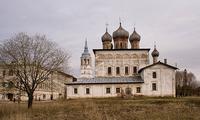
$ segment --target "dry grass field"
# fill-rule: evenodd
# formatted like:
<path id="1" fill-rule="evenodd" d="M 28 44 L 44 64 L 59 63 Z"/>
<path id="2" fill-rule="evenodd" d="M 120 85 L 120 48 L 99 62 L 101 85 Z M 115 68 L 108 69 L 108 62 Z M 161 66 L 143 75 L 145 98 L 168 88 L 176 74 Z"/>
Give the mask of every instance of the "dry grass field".
<path id="1" fill-rule="evenodd" d="M 0 120 L 200 120 L 200 97 L 171 98 L 152 98 L 142 97 L 140 98 L 133 98 L 125 99 L 119 98 L 97 99 L 89 99 L 67 100 L 62 100 L 50 102 L 34 102 L 32 109 L 28 110 L 26 103 L 16 104 L 18 103 L 6 103 L 0 102 Z"/>

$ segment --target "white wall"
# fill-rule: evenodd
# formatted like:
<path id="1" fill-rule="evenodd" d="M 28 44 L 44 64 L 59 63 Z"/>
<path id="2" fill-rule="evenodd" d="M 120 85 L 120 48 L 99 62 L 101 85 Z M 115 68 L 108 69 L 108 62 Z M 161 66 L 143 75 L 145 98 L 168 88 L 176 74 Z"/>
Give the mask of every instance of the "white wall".
<path id="1" fill-rule="evenodd" d="M 160 64 L 153 66 L 144 70 L 141 74 L 143 75 L 144 82 L 143 87 L 143 94 L 149 96 L 174 96 L 175 98 L 175 70 L 170 68 L 163 65 L 158 65 Z M 155 91 L 152 90 L 152 83 L 156 83 L 157 86 L 157 90 Z M 157 78 L 153 78 L 152 75 L 153 72 L 156 72 L 157 74 Z"/>
<path id="2" fill-rule="evenodd" d="M 106 97 L 114 97 L 119 96 L 122 94 L 117 94 L 116 92 L 116 88 L 121 88 L 121 90 L 126 91 L 124 90 L 128 87 L 132 89 L 132 94 L 135 95 L 142 95 L 142 89 L 141 84 L 93 84 L 91 85 L 67 85 L 67 99 L 74 98 L 98 98 L 103 97 L 101 98 Z M 136 93 L 136 87 L 141 87 L 141 93 Z M 106 93 L 106 89 L 107 87 L 111 88 L 111 93 L 109 94 Z M 86 88 L 90 88 L 90 94 L 86 94 Z M 76 94 L 74 94 L 74 88 L 77 88 L 78 89 L 78 93 Z"/>
<path id="3" fill-rule="evenodd" d="M 146 50 L 137 50 L 139 51 L 131 50 L 118 50 L 116 51 L 96 51 L 95 54 L 95 77 L 113 77 L 128 76 L 132 76 L 133 74 L 133 67 L 136 66 L 138 70 L 143 67 L 147 66 L 149 63 L 149 52 Z M 108 67 L 112 67 L 112 75 L 108 75 L 107 71 Z M 129 68 L 129 75 L 125 75 L 125 66 L 128 66 Z M 120 67 L 120 75 L 116 75 L 116 67 Z"/>

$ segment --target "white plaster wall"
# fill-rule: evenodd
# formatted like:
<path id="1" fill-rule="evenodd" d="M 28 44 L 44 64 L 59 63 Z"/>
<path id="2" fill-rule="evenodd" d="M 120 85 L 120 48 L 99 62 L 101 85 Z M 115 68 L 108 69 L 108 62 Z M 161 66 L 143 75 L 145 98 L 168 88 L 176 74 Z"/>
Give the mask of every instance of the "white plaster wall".
<path id="1" fill-rule="evenodd" d="M 175 70 L 170 68 L 163 65 L 156 65 L 146 69 L 141 73 L 144 80 L 143 89 L 143 94 L 149 96 L 174 96 L 175 98 Z M 152 90 L 152 83 L 156 83 L 157 85 L 157 90 L 155 91 Z M 157 78 L 153 78 L 152 75 L 153 72 L 156 72 L 157 74 Z"/>
<path id="2" fill-rule="evenodd" d="M 126 91 L 124 90 L 128 87 L 132 89 L 132 94 L 135 95 L 142 95 L 142 84 L 94 84 L 90 85 L 67 85 L 67 99 L 80 98 L 97 98 L 112 97 L 116 97 L 121 95 L 116 93 L 116 88 L 121 88 L 121 91 Z M 136 87 L 141 87 L 141 93 L 136 93 Z M 109 87 L 110 87 L 110 89 L 111 93 L 107 94 L 106 92 L 106 88 Z M 90 94 L 86 94 L 86 88 L 90 88 Z M 74 94 L 74 88 L 77 88 L 78 90 L 78 94 Z"/>
<path id="3" fill-rule="evenodd" d="M 146 50 L 124 50 L 120 51 L 96 51 L 95 56 L 95 77 L 113 77 L 128 76 L 132 76 L 133 74 L 133 67 L 136 66 L 138 70 L 143 67 L 147 66 L 149 63 L 149 52 Z M 112 75 L 108 75 L 107 72 L 108 67 L 112 67 Z M 129 68 L 129 75 L 125 75 L 125 66 L 128 66 Z M 120 67 L 120 75 L 116 75 L 116 67 Z"/>

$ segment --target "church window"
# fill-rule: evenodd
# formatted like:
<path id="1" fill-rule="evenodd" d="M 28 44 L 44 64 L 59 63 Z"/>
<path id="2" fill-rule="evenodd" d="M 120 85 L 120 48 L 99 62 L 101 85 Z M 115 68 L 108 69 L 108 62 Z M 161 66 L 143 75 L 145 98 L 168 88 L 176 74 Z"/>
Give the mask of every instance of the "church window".
<path id="1" fill-rule="evenodd" d="M 119 75 L 120 73 L 120 67 L 116 67 L 116 74 Z"/>
<path id="2" fill-rule="evenodd" d="M 90 88 L 86 88 L 86 94 L 90 94 Z"/>
<path id="3" fill-rule="evenodd" d="M 46 94 L 43 94 L 43 99 L 46 99 Z"/>
<path id="4" fill-rule="evenodd" d="M 134 74 L 137 73 L 137 67 L 135 65 L 133 68 L 133 72 Z"/>
<path id="5" fill-rule="evenodd" d="M 86 59 L 84 59 L 84 64 L 86 64 Z"/>
<path id="6" fill-rule="evenodd" d="M 76 88 L 74 88 L 74 94 L 77 94 L 78 93 L 78 89 Z"/>
<path id="7" fill-rule="evenodd" d="M 106 94 L 110 94 L 111 93 L 110 88 L 106 88 Z"/>
<path id="8" fill-rule="evenodd" d="M 131 95 L 132 93 L 132 89 L 128 87 L 125 89 L 126 96 L 127 95 Z"/>
<path id="9" fill-rule="evenodd" d="M 127 65 L 125 68 L 125 75 L 128 75 L 129 71 Z"/>
<path id="10" fill-rule="evenodd" d="M 136 87 L 136 93 L 141 93 L 141 87 Z"/>
<path id="11" fill-rule="evenodd" d="M 156 83 L 152 83 L 152 91 L 156 91 L 157 89 Z"/>
<path id="12" fill-rule="evenodd" d="M 157 78 L 157 76 L 156 72 L 153 72 L 152 75 L 153 78 Z"/>
<path id="13" fill-rule="evenodd" d="M 120 44 L 120 48 L 123 48 L 123 44 L 121 42 Z"/>
<path id="14" fill-rule="evenodd" d="M 116 88 L 116 93 L 120 93 L 120 88 Z"/>
<path id="15" fill-rule="evenodd" d="M 111 67 L 108 67 L 108 75 L 111 75 L 112 74 L 112 70 Z"/>

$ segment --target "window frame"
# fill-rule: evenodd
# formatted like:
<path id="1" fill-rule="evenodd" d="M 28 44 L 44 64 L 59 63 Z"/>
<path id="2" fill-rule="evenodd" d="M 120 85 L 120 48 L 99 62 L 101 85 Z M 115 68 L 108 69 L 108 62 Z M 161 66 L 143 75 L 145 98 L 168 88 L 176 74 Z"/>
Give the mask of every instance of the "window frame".
<path id="1" fill-rule="evenodd" d="M 108 67 L 107 72 L 108 75 L 112 75 L 112 67 Z"/>
<path id="2" fill-rule="evenodd" d="M 125 75 L 129 75 L 129 67 L 127 66 L 125 66 Z"/>
<path id="3" fill-rule="evenodd" d="M 141 93 L 141 87 L 136 87 L 136 93 Z"/>
<path id="4" fill-rule="evenodd" d="M 137 67 L 135 65 L 133 68 L 133 74 L 137 74 Z"/>
<path id="5" fill-rule="evenodd" d="M 156 83 L 152 83 L 152 91 L 157 91 L 157 84 Z"/>
<path id="6" fill-rule="evenodd" d="M 117 92 L 115 93 L 121 93 L 121 88 L 119 87 L 117 87 L 115 91 Z M 119 90 L 119 91 L 118 92 L 118 90 Z"/>
<path id="7" fill-rule="evenodd" d="M 110 87 L 106 87 L 106 94 L 111 94 L 111 88 Z"/>
<path id="8" fill-rule="evenodd" d="M 85 94 L 89 95 L 90 93 L 90 88 L 87 87 L 85 90 Z"/>
<path id="9" fill-rule="evenodd" d="M 78 94 L 78 88 L 74 88 L 73 91 L 74 94 Z"/>
<path id="10" fill-rule="evenodd" d="M 120 67 L 116 67 L 116 75 L 120 75 Z"/>
<path id="11" fill-rule="evenodd" d="M 156 79 L 157 78 L 157 74 L 154 70 L 154 72 L 152 72 L 152 78 Z"/>

